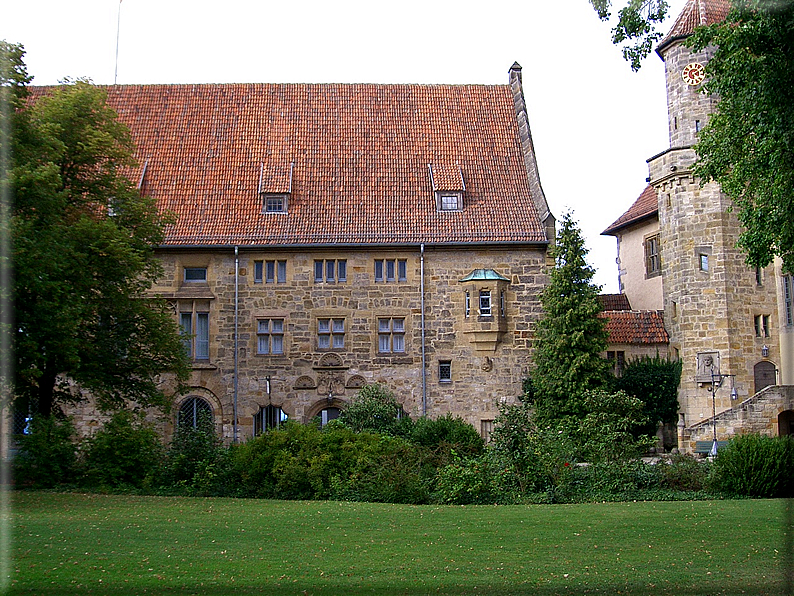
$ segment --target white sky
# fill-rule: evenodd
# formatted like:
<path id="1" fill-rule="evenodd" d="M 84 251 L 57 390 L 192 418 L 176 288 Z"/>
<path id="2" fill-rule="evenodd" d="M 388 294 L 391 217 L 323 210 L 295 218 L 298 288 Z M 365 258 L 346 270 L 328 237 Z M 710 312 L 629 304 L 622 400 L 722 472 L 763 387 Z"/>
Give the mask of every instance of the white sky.
<path id="1" fill-rule="evenodd" d="M 25 45 L 27 69 L 37 84 L 53 84 L 66 77 L 88 77 L 98 84 L 114 83 L 118 16 L 121 7 L 117 80 L 118 84 L 259 82 L 268 83 L 438 83 L 505 84 L 513 61 L 523 66 L 523 83 L 542 184 L 553 213 L 559 218 L 566 209 L 572 209 L 590 248 L 589 262 L 598 270 L 595 281 L 607 292 L 617 293 L 616 240 L 599 235 L 642 193 L 648 173 L 645 159 L 669 147 L 663 65 L 655 54 L 634 74 L 610 40 L 611 25 L 599 21 L 587 0 L 496 0 L 475 4 L 454 0 L 402 0 L 394 3 L 354 0 L 122 0 L 43 0 L 6 1 L 0 11 L 0 39 Z M 667 32 L 686 0 L 670 0 L 670 16 L 662 29 Z"/>

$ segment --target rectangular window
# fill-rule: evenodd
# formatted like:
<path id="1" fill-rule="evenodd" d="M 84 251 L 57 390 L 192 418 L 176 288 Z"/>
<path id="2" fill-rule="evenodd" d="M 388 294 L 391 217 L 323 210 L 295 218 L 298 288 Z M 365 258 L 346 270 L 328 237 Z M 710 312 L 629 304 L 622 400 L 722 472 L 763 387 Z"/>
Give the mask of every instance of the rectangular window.
<path id="1" fill-rule="evenodd" d="M 380 353 L 405 353 L 405 329 L 404 318 L 378 318 L 378 338 L 379 346 L 378 348 Z"/>
<path id="2" fill-rule="evenodd" d="M 481 420 L 481 436 L 486 444 L 490 442 L 491 435 L 494 429 L 494 420 Z"/>
<path id="3" fill-rule="evenodd" d="M 346 260 L 315 260 L 314 265 L 314 278 L 316 283 L 325 282 L 330 283 L 346 281 Z"/>
<path id="4" fill-rule="evenodd" d="M 342 318 L 323 318 L 318 320 L 318 349 L 326 350 L 333 349 L 344 349 L 345 325 L 345 320 Z"/>
<path id="5" fill-rule="evenodd" d="M 755 331 L 756 337 L 770 337 L 770 315 L 755 315 Z"/>
<path id="6" fill-rule="evenodd" d="M 257 322 L 257 337 L 258 341 L 257 354 L 284 354 L 284 319 L 259 319 Z"/>
<path id="7" fill-rule="evenodd" d="M 709 254 L 699 253 L 699 268 L 701 271 L 708 272 L 709 270 Z"/>
<path id="8" fill-rule="evenodd" d="M 661 266 L 659 250 L 659 236 L 657 233 L 656 235 L 646 238 L 645 243 L 646 277 L 658 276 L 661 272 Z"/>
<path id="9" fill-rule="evenodd" d="M 614 374 L 617 378 L 621 376 L 625 366 L 625 351 L 607 351 L 607 359 L 610 363 Z"/>
<path id="10" fill-rule="evenodd" d="M 279 213 L 286 212 L 286 195 L 264 195 L 263 208 L 266 213 Z"/>
<path id="11" fill-rule="evenodd" d="M 397 281 L 402 282 L 407 280 L 407 259 L 375 259 L 375 282 L 393 282 Z"/>
<path id="12" fill-rule="evenodd" d="M 784 293 L 784 301 L 786 317 L 786 326 L 794 326 L 794 279 L 792 275 L 786 275 L 783 277 Z"/>
<path id="13" fill-rule="evenodd" d="M 254 283 L 263 283 L 263 275 L 264 265 L 263 261 L 259 260 L 260 261 L 254 261 Z"/>
<path id="14" fill-rule="evenodd" d="M 763 285 L 763 271 L 761 267 L 756 265 L 755 270 L 755 275 L 756 285 L 760 287 L 761 286 Z"/>
<path id="15" fill-rule="evenodd" d="M 465 317 L 469 317 L 470 316 L 471 308 L 471 299 L 470 292 L 467 290 L 465 293 Z"/>
<path id="16" fill-rule="evenodd" d="M 207 282 L 207 267 L 184 267 L 184 282 Z"/>
<path id="17" fill-rule="evenodd" d="M 441 195 L 440 207 L 442 211 L 446 211 L 459 210 L 459 197 L 456 195 Z"/>
<path id="18" fill-rule="evenodd" d="M 443 383 L 447 383 L 452 381 L 451 366 L 451 361 L 439 361 L 439 381 Z"/>
<path id="19" fill-rule="evenodd" d="M 179 316 L 180 328 L 184 347 L 188 357 L 197 360 L 209 360 L 209 313 L 205 312 L 182 312 Z"/>
<path id="20" fill-rule="evenodd" d="M 492 316 L 491 294 L 491 290 L 480 290 L 479 295 L 479 308 L 480 316 Z"/>

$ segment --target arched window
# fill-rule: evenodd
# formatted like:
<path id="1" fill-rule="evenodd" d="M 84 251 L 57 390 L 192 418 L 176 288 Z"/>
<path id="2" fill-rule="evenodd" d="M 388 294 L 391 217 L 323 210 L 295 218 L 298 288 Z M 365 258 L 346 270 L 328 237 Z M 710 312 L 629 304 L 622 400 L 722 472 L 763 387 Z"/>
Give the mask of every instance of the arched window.
<path id="1" fill-rule="evenodd" d="M 199 397 L 190 397 L 184 401 L 180 407 L 177 418 L 177 424 L 180 426 L 186 426 L 194 428 L 198 428 L 206 425 L 211 428 L 213 424 L 213 414 L 211 405 L 205 400 Z"/>
<path id="2" fill-rule="evenodd" d="M 261 408 L 254 416 L 254 436 L 257 436 L 267 431 L 278 427 L 289 418 L 280 407 L 269 405 Z"/>

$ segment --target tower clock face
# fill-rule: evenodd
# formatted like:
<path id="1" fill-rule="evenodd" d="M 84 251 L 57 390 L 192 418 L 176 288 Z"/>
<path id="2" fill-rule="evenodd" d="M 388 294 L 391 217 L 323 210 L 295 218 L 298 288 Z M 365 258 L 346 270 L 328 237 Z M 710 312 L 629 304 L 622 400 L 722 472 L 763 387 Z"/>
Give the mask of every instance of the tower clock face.
<path id="1" fill-rule="evenodd" d="M 684 82 L 691 86 L 699 85 L 703 80 L 705 76 L 705 68 L 702 64 L 696 63 L 690 63 L 684 67 L 682 74 L 682 78 Z"/>

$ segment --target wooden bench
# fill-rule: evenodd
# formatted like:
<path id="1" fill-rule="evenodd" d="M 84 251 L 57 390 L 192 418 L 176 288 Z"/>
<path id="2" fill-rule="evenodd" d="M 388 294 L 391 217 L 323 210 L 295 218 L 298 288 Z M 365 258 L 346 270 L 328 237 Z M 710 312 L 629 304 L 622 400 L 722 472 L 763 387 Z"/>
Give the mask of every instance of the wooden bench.
<path id="1" fill-rule="evenodd" d="M 710 454 L 712 450 L 713 440 L 705 440 L 703 441 L 696 441 L 696 445 L 693 453 L 700 454 Z M 717 441 L 717 446 L 718 450 L 722 448 L 727 445 L 728 441 Z"/>

